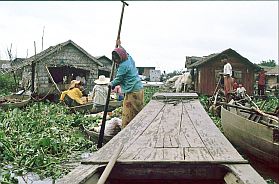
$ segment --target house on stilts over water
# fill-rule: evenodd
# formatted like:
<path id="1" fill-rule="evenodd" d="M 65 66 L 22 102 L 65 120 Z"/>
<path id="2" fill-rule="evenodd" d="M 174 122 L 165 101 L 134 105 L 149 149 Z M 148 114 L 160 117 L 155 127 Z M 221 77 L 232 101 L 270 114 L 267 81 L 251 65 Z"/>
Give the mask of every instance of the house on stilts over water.
<path id="1" fill-rule="evenodd" d="M 71 80 L 78 79 L 84 82 L 84 88 L 87 93 L 93 89 L 94 84 L 94 80 L 96 80 L 100 74 L 99 73 L 103 74 L 104 72 L 108 73 L 112 66 L 112 62 L 108 62 L 109 58 L 106 57 L 106 62 L 103 62 L 103 57 L 98 59 L 90 54 L 74 42 L 72 40 L 68 40 L 68 41 L 52 46 L 45 50 L 33 56 L 22 61 L 14 66 L 16 68 L 21 70 L 22 76 L 21 86 L 25 89 L 30 89 L 31 84 L 32 80 L 32 62 L 35 66 L 34 85 L 34 91 L 37 95 L 42 96 L 47 96 L 45 95 L 54 96 L 59 93 L 52 81 L 50 77 L 49 72 L 60 90 L 61 91 L 68 89 L 68 84 L 69 86 Z"/>

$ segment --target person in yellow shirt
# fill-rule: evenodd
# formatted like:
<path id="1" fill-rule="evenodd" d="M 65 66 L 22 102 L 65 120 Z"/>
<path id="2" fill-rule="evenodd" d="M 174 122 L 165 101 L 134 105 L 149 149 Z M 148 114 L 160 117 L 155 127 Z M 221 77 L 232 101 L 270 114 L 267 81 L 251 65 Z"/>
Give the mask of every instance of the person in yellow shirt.
<path id="1" fill-rule="evenodd" d="M 62 92 L 61 97 L 60 95 L 60 100 L 65 102 L 67 105 L 71 107 L 84 104 L 84 100 L 83 102 L 82 97 L 83 95 L 81 89 L 80 91 L 81 85 L 81 81 L 76 80 L 72 80 L 68 90 Z"/>

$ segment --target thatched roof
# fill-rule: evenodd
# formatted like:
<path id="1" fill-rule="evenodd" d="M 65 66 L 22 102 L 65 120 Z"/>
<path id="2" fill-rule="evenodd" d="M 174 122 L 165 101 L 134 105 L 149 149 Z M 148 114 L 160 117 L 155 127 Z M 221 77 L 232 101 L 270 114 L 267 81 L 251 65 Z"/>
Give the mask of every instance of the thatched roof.
<path id="1" fill-rule="evenodd" d="M 226 50 L 225 50 L 220 53 L 217 53 L 211 54 L 207 56 L 199 57 L 186 57 L 186 61 L 185 66 L 187 68 L 194 68 L 200 66 L 209 62 L 220 58 L 222 54 L 225 54 L 229 56 L 232 55 L 234 55 L 240 58 L 241 58 L 242 61 L 251 66 L 255 68 L 256 69 L 260 69 L 260 67 L 258 65 L 254 64 L 251 62 L 246 58 L 242 56 L 232 49 L 230 48 Z"/>
<path id="2" fill-rule="evenodd" d="M 87 56 L 99 65 L 102 66 L 104 66 L 98 60 L 87 52 L 86 51 L 71 40 L 69 40 L 63 43 L 58 44 L 55 46 L 51 46 L 47 49 L 25 60 L 24 61 L 24 66 L 29 65 L 31 65 L 33 60 L 34 61 L 37 62 L 50 55 L 60 50 L 64 47 L 68 45 L 69 44 L 71 44 Z"/>
<path id="3" fill-rule="evenodd" d="M 103 59 L 104 59 L 111 62 L 112 64 L 113 62 L 111 59 L 104 55 L 100 56 L 95 56 L 95 57 L 99 62 L 103 62 L 100 60 Z M 102 64 L 103 64 L 104 63 L 102 63 Z"/>

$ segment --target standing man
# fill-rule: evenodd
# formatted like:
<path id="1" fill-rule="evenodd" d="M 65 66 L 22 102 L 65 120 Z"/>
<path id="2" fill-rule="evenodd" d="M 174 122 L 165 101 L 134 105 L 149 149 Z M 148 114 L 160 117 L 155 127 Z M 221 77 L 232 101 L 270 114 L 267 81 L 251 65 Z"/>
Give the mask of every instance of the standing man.
<path id="1" fill-rule="evenodd" d="M 261 69 L 258 75 L 258 95 L 260 96 L 264 96 L 265 94 L 265 85 L 266 77 L 264 69 Z"/>
<path id="2" fill-rule="evenodd" d="M 223 69 L 224 81 L 224 86 L 225 96 L 228 103 L 230 99 L 230 92 L 234 91 L 233 90 L 233 86 L 232 71 L 232 67 L 230 63 L 228 61 L 228 56 L 226 55 L 222 55 L 221 57 L 221 61 L 224 65 Z"/>
<path id="3" fill-rule="evenodd" d="M 126 127 L 135 116 L 141 111 L 143 107 L 144 97 L 144 93 L 143 86 L 139 77 L 137 68 L 136 68 L 134 60 L 132 58 L 121 45 L 121 44 L 120 40 L 117 40 L 116 45 L 117 43 L 118 47 L 117 49 L 116 47 L 112 53 L 112 58 L 115 63 L 119 65 L 116 75 L 115 79 L 108 84 L 111 85 L 112 89 L 116 86 L 119 85 L 121 86 L 122 93 L 126 94 L 125 95 L 123 103 L 122 116 L 122 128 Z"/>

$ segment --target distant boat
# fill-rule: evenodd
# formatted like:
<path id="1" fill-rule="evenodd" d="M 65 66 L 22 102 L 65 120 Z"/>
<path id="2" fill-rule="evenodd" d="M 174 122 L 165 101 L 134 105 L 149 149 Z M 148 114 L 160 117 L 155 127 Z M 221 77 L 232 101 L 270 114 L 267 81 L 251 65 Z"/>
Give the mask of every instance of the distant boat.
<path id="1" fill-rule="evenodd" d="M 231 143 L 239 147 L 243 151 L 254 158 L 265 163 L 268 167 L 275 168 L 279 168 L 279 127 L 278 118 L 275 116 L 270 116 L 267 114 L 261 114 L 242 106 L 237 107 L 237 105 L 230 105 L 226 108 L 222 107 L 221 110 L 221 120 L 225 136 L 231 141 Z"/>
<path id="2" fill-rule="evenodd" d="M 30 101 L 31 100 L 31 96 L 27 95 L 23 95 L 13 94 L 14 95 L 3 96 L 5 97 L 0 97 L 0 108 L 6 109 L 11 108 L 16 108 L 16 107 L 18 108 L 26 106 Z"/>
<path id="3" fill-rule="evenodd" d="M 84 133 L 84 135 L 88 137 L 91 141 L 96 142 L 98 141 L 99 137 L 99 133 L 94 131 L 91 131 L 84 127 L 85 126 L 81 124 L 80 126 L 80 130 Z M 112 139 L 113 137 L 114 136 L 110 136 L 104 135 L 103 139 L 104 141 L 104 143 L 106 143 Z"/>

